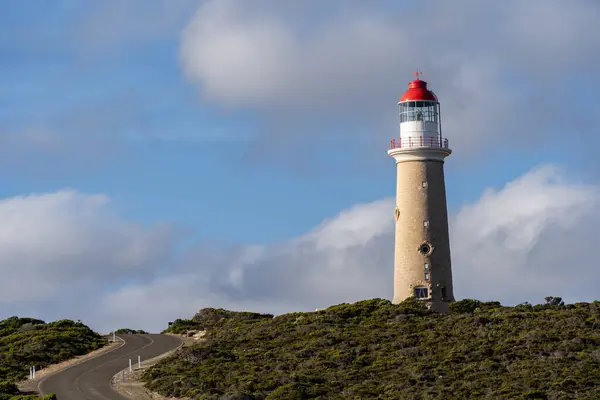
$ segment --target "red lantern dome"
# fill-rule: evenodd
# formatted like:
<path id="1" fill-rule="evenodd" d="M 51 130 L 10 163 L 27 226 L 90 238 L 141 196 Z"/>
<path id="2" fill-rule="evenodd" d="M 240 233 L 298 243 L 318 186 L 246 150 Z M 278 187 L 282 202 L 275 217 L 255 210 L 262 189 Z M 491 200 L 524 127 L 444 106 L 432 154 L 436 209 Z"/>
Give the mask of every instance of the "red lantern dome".
<path id="1" fill-rule="evenodd" d="M 431 101 L 438 102 L 438 100 L 434 93 L 427 89 L 427 82 L 421 80 L 417 77 L 422 73 L 416 72 L 415 75 L 417 78 L 413 81 L 408 84 L 408 90 L 401 96 L 400 102 L 411 101 Z"/>

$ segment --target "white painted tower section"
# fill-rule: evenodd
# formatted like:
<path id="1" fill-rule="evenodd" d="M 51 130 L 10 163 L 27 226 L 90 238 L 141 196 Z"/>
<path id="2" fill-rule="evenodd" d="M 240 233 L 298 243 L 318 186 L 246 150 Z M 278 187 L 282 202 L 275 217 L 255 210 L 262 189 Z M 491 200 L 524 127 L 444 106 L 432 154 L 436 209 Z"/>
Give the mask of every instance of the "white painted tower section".
<path id="1" fill-rule="evenodd" d="M 442 135 L 440 113 L 440 105 L 435 94 L 427 89 L 427 83 L 418 79 L 409 83 L 409 88 L 402 97 L 399 103 L 400 113 L 400 133 L 398 138 L 392 140 L 388 154 L 395 159 L 397 167 L 397 187 L 395 215 L 396 222 L 394 268 L 394 304 L 413 296 L 428 303 L 435 311 L 448 312 L 448 303 L 454 301 L 444 171 L 443 167 L 445 158 L 451 154 L 447 140 Z"/>

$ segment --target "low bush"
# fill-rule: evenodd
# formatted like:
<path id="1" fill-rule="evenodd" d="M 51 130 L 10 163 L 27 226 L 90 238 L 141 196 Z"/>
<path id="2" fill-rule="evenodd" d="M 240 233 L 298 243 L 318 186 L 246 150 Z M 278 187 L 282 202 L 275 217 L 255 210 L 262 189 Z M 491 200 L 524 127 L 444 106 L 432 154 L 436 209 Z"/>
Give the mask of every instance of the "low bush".
<path id="1" fill-rule="evenodd" d="M 143 330 L 137 330 L 126 328 L 120 328 L 122 329 L 118 329 L 114 332 L 117 334 L 147 334 L 149 333 Z"/>
<path id="2" fill-rule="evenodd" d="M 0 400 L 11 399 L 9 400 L 37 399 L 38 396 L 20 395 L 14 382 L 27 378 L 30 367 L 35 365 L 38 370 L 43 369 L 49 365 L 64 361 L 97 349 L 105 345 L 106 341 L 98 334 L 82 323 L 69 320 L 63 320 L 47 323 L 38 319 L 11 317 L 0 322 Z M 50 395 L 43 398 L 47 400 L 55 398 Z"/>
<path id="3" fill-rule="evenodd" d="M 176 353 L 146 371 L 143 378 L 149 388 L 167 396 L 185 396 L 195 399 L 405 399 L 456 399 L 479 398 L 510 399 L 600 399 L 600 328 L 600 302 L 566 305 L 551 301 L 538 307 L 523 305 L 505 308 L 499 302 L 483 302 L 472 299 L 455 302 L 449 315 L 434 314 L 413 298 L 395 306 L 386 300 L 374 299 L 350 304 L 340 304 L 318 312 L 285 314 L 275 317 L 238 317 L 223 310 L 202 311 L 193 319 L 207 328 L 206 340 Z"/>

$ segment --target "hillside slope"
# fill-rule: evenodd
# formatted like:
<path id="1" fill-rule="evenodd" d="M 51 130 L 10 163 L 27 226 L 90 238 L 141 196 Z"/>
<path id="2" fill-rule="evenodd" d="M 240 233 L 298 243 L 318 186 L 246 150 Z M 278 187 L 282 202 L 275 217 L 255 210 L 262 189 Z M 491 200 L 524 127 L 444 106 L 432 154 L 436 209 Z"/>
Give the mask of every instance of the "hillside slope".
<path id="1" fill-rule="evenodd" d="M 0 321 L 0 400 L 9 399 L 16 399 L 20 397 L 11 397 L 17 393 L 13 382 L 28 378 L 30 366 L 35 365 L 38 370 L 80 355 L 86 354 L 103 346 L 107 343 L 101 336 L 82 323 L 69 320 L 64 320 L 48 323 L 37 319 L 12 317 L 5 320 Z"/>
<path id="2" fill-rule="evenodd" d="M 533 306 L 525 304 L 514 307 L 502 307 L 496 302 L 485 303 L 469 300 L 454 303 L 452 315 L 432 314 L 412 299 L 398 305 L 379 299 L 335 306 L 318 312 L 286 314 L 274 318 L 240 319 L 233 315 L 210 326 L 205 341 L 169 357 L 146 372 L 143 378 L 150 389 L 171 396 L 184 396 L 197 399 L 411 399 L 463 399 L 472 398 L 507 399 L 600 399 L 600 302 L 565 305 L 548 297 L 547 304 Z"/>

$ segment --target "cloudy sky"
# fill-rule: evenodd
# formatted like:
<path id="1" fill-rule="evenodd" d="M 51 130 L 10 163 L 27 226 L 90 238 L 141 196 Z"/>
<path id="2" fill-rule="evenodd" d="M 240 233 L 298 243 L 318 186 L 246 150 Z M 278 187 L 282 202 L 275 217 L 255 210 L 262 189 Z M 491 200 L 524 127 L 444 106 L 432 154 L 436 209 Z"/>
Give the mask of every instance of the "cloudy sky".
<path id="1" fill-rule="evenodd" d="M 540 303 L 546 295 L 561 296 L 568 302 L 599 300 L 600 271 L 594 255 L 600 235 L 600 163 L 596 151 L 600 142 L 600 113 L 596 112 L 600 56 L 600 4 L 596 0 L 456 1 L 334 0 L 106 0 L 97 2 L 32 0 L 27 2 L 2 2 L 0 12 L 0 319 L 10 315 L 81 319 L 103 333 L 122 326 L 159 330 L 176 317 L 187 317 L 206 306 L 269 312 L 307 311 L 337 303 L 392 296 L 394 162 L 386 153 L 390 139 L 398 134 L 397 101 L 418 68 L 442 102 L 443 130 L 454 152 L 446 164 L 456 298 Z"/>

